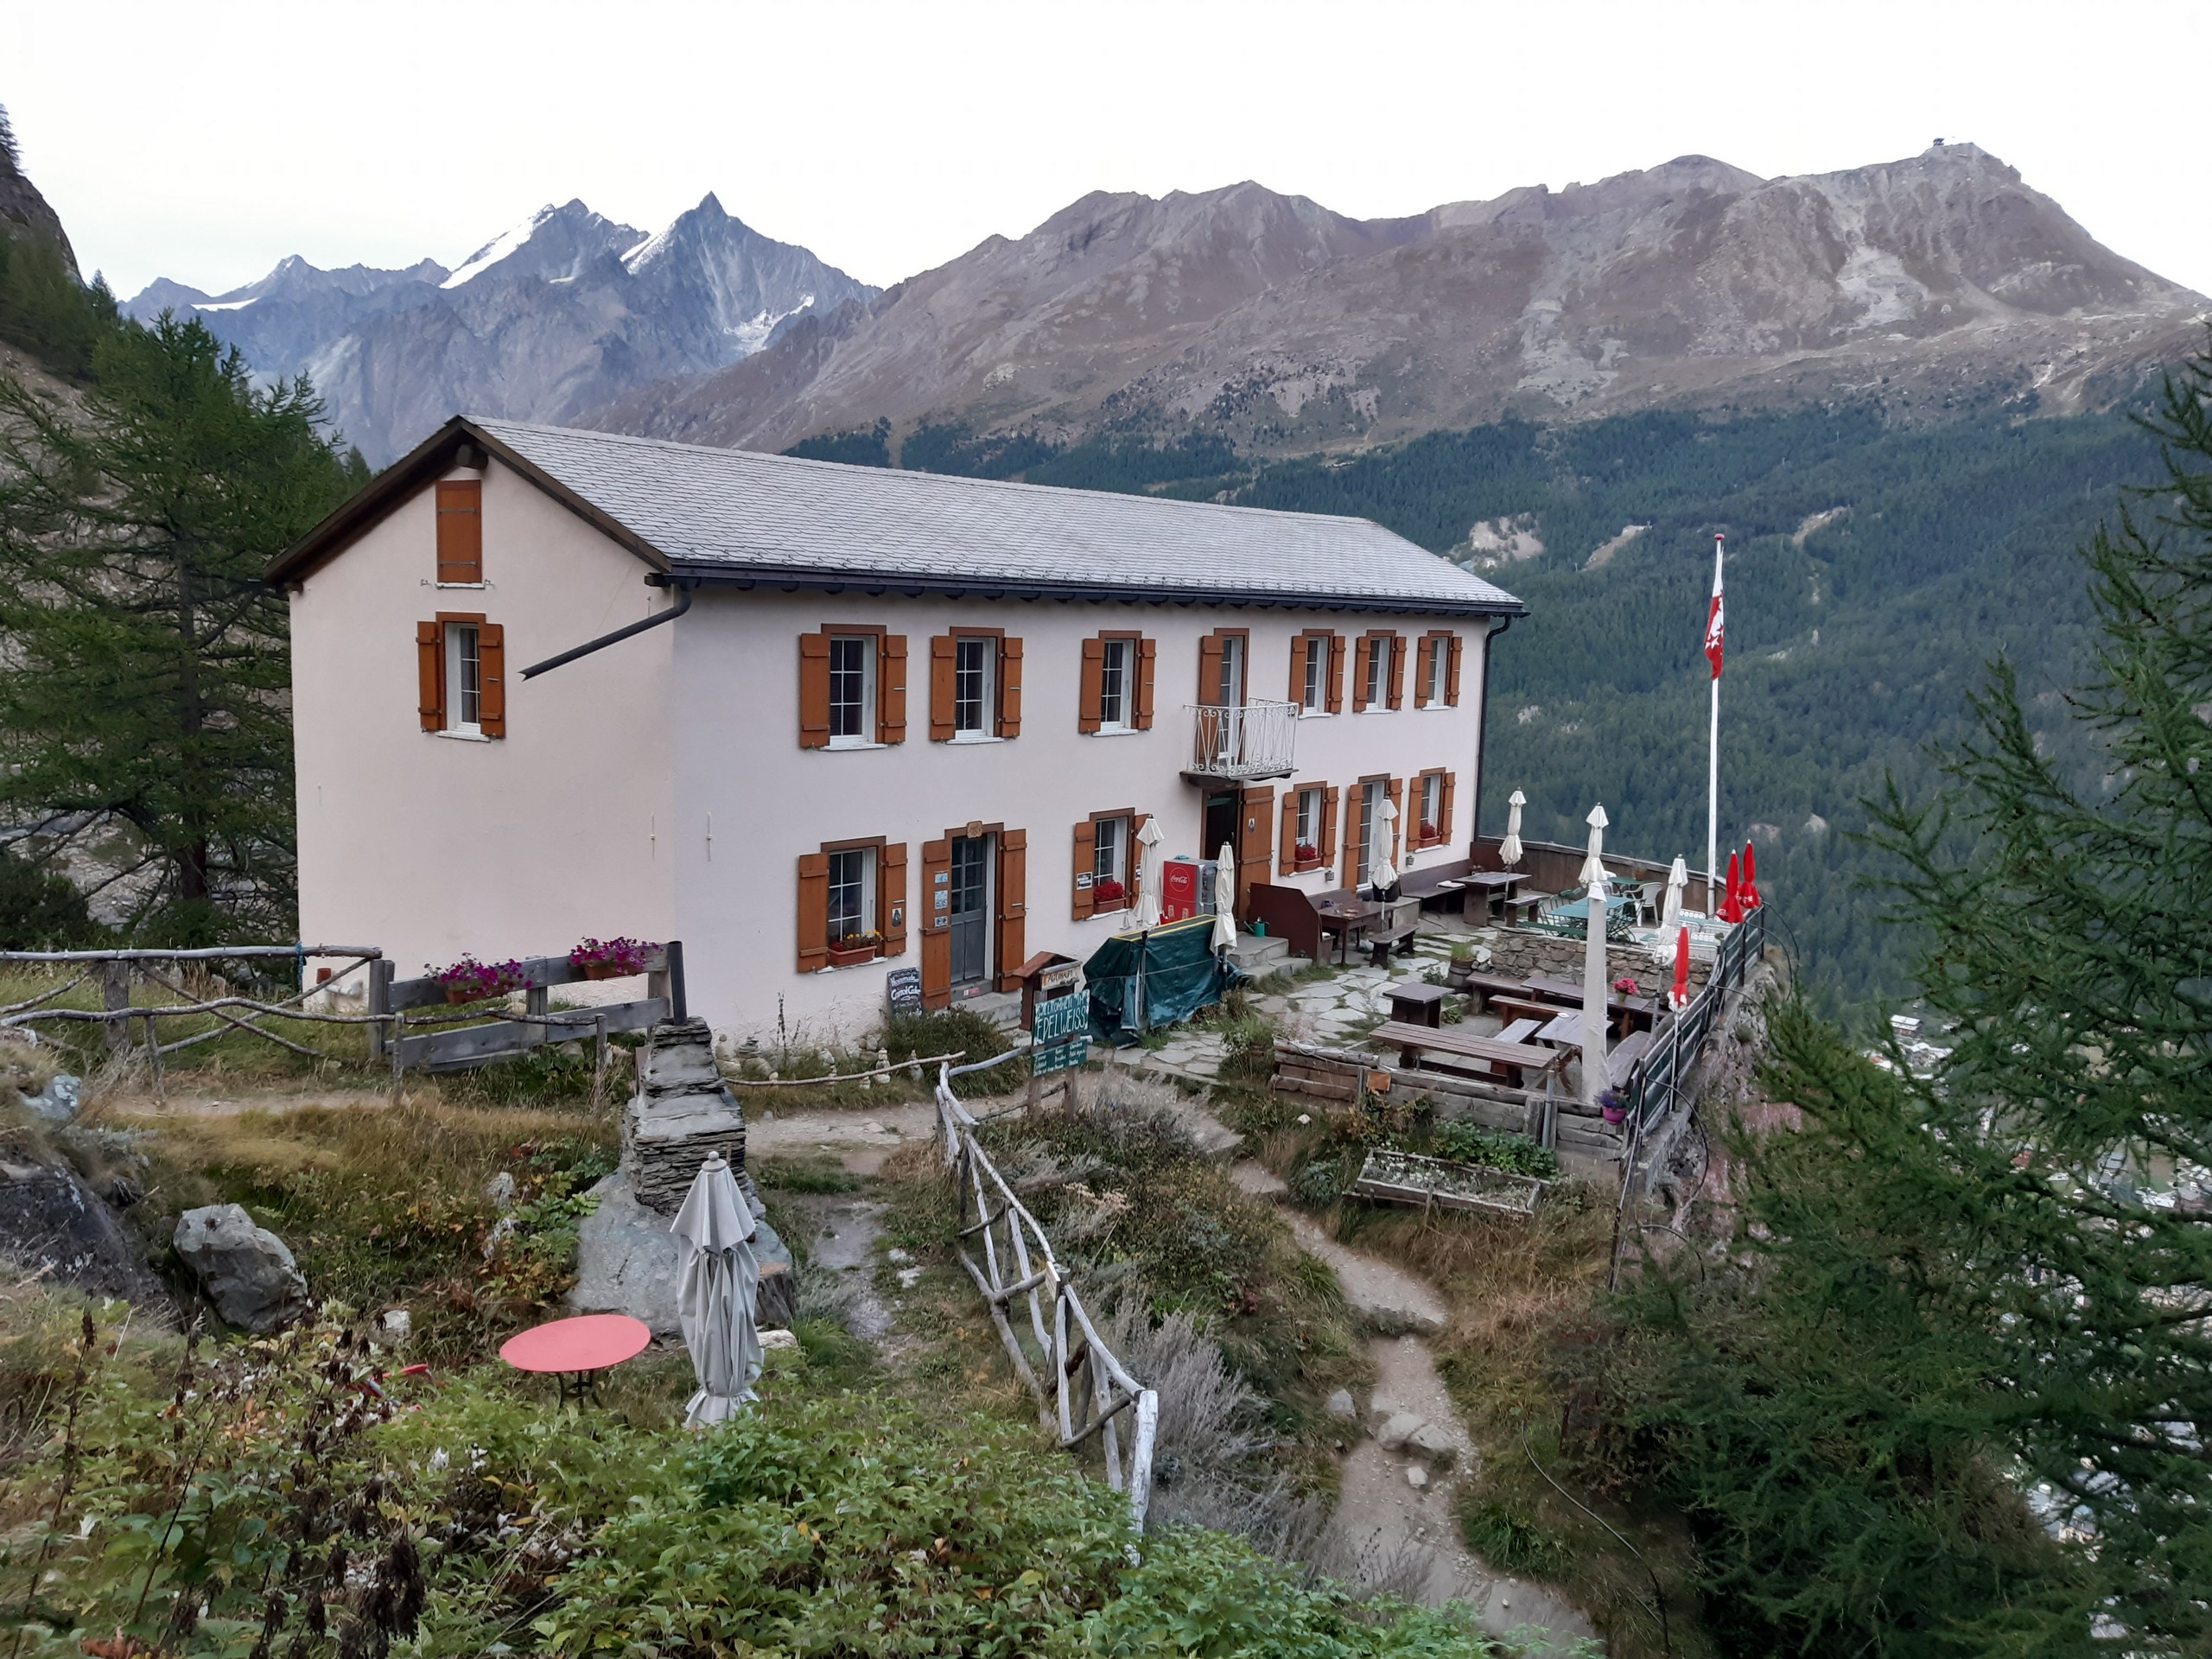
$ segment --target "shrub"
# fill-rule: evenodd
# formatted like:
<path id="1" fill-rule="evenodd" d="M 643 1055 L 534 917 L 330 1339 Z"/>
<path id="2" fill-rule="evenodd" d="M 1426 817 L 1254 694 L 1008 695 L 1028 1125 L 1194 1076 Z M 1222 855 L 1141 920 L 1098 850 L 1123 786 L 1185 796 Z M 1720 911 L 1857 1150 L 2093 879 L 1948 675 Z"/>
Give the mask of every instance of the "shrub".
<path id="1" fill-rule="evenodd" d="M 1466 1121 L 1452 1121 L 1436 1125 L 1431 1135 L 1432 1155 L 1443 1159 L 1484 1166 L 1509 1173 L 1548 1179 L 1556 1178 L 1560 1167 L 1556 1154 L 1524 1135 L 1487 1128 Z"/>

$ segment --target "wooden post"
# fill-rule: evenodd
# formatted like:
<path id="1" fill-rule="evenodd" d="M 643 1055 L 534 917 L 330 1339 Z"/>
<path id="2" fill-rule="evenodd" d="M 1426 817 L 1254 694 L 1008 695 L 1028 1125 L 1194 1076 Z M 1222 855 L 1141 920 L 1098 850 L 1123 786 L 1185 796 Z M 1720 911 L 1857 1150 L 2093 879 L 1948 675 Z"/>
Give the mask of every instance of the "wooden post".
<path id="1" fill-rule="evenodd" d="M 547 987 L 533 985 L 525 989 L 524 1015 L 541 1021 L 550 1014 L 550 990 Z M 528 1048 L 545 1044 L 552 1039 L 552 1028 L 542 1025 L 525 1025 L 521 1027 L 522 1046 Z"/>
<path id="2" fill-rule="evenodd" d="M 1128 1495 L 1133 1528 L 1141 1534 L 1145 1529 L 1152 1484 L 1152 1464 L 1159 1417 L 1159 1397 L 1156 1391 L 1147 1388 L 1139 1394 L 1135 1411 L 1135 1423 L 1133 1434 L 1128 1480 Z"/>
<path id="3" fill-rule="evenodd" d="M 167 1108 L 156 1014 L 149 1011 L 144 1016 L 147 1052 L 150 1066 L 156 1097 L 158 1105 Z"/>
<path id="4" fill-rule="evenodd" d="M 102 965 L 103 1007 L 111 1014 L 129 1008 L 131 1001 L 131 969 L 128 961 L 111 958 Z M 111 1052 L 127 1048 L 130 1042 L 127 1018 L 111 1019 L 104 1023 L 105 1045 Z"/>
<path id="5" fill-rule="evenodd" d="M 365 1012 L 372 1017 L 387 1015 L 391 1013 L 391 995 L 395 976 L 394 964 L 388 959 L 378 957 L 369 963 Z M 365 1027 L 367 1036 L 367 1057 L 372 1062 L 385 1058 L 387 1033 L 385 1024 L 376 1023 Z"/>

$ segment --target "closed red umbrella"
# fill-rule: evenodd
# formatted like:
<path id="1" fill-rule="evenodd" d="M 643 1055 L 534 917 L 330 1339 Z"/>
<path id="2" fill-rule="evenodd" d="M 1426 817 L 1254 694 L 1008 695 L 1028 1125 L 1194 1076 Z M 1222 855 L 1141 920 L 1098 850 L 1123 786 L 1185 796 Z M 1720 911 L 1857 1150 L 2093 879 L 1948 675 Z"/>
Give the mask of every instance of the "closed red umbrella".
<path id="1" fill-rule="evenodd" d="M 1741 898 L 1743 907 L 1747 910 L 1758 908 L 1763 901 L 1758 891 L 1756 879 L 1756 857 L 1754 844 L 1747 840 L 1743 854 L 1744 869 Z"/>
<path id="2" fill-rule="evenodd" d="M 1687 925 L 1679 929 L 1675 948 L 1674 981 L 1671 995 L 1672 1006 L 1678 1010 L 1686 1007 L 1689 998 L 1689 984 L 1690 943 Z"/>
<path id="3" fill-rule="evenodd" d="M 1739 855 L 1732 852 L 1727 868 L 1724 895 L 1717 912 L 1718 919 L 1732 925 L 1741 922 L 1744 914 L 1740 893 Z"/>

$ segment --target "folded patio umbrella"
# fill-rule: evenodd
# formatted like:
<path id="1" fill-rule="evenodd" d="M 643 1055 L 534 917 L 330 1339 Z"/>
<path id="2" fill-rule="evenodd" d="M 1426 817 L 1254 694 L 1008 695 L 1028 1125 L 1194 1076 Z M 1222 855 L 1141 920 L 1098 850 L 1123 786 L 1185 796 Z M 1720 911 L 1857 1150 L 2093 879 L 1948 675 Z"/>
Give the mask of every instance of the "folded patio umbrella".
<path id="1" fill-rule="evenodd" d="M 1675 950 L 1674 982 L 1670 995 L 1671 1004 L 1677 1011 L 1686 1007 L 1689 999 L 1688 978 L 1690 958 L 1689 934 L 1686 925 L 1678 929 Z"/>
<path id="2" fill-rule="evenodd" d="M 1158 848 L 1163 837 L 1156 818 L 1148 817 L 1137 835 L 1139 901 L 1136 920 L 1138 927 L 1147 929 L 1159 925 L 1161 913 L 1160 890 L 1161 874 Z"/>
<path id="3" fill-rule="evenodd" d="M 763 1351 L 755 1320 L 760 1270 L 748 1243 L 754 1235 L 754 1220 L 730 1167 L 719 1153 L 708 1155 L 671 1225 L 681 1253 L 677 1294 L 678 1319 L 699 1385 L 687 1408 L 686 1427 L 706 1427 L 725 1421 L 753 1398 L 753 1386 L 762 1369 Z"/>
<path id="4" fill-rule="evenodd" d="M 1400 877 L 1389 856 L 1394 839 L 1393 828 L 1398 817 L 1398 809 L 1386 794 L 1381 800 L 1376 815 L 1375 835 L 1376 844 L 1373 850 L 1370 877 L 1370 885 L 1377 890 L 1391 887 Z"/>
<path id="5" fill-rule="evenodd" d="M 1220 849 L 1217 861 L 1214 898 L 1214 920 L 1211 938 L 1212 948 L 1218 953 L 1233 948 L 1235 938 L 1234 907 L 1236 897 L 1236 874 L 1235 856 L 1231 845 L 1224 842 Z"/>
<path id="6" fill-rule="evenodd" d="M 1667 879 L 1659 923 L 1659 931 L 1653 942 L 1654 959 L 1663 963 L 1671 949 L 1670 935 L 1682 925 L 1683 899 L 1688 880 L 1685 857 L 1678 855 L 1673 862 Z"/>
<path id="7" fill-rule="evenodd" d="M 1732 851 L 1728 863 L 1724 894 L 1717 913 L 1718 919 L 1732 925 L 1741 922 L 1744 913 L 1740 894 L 1739 855 Z"/>
<path id="8" fill-rule="evenodd" d="M 1601 804 L 1592 809 L 1586 820 L 1590 829 L 1587 855 L 1580 872 L 1580 880 L 1586 886 L 1606 880 L 1607 875 L 1602 860 L 1604 832 L 1609 822 Z"/>
<path id="9" fill-rule="evenodd" d="M 1747 910 L 1758 908 L 1763 902 L 1758 891 L 1756 878 L 1756 855 L 1753 843 L 1747 840 L 1744 850 L 1743 880 L 1740 897 L 1743 907 Z"/>
<path id="10" fill-rule="evenodd" d="M 1522 791 L 1516 789 L 1509 798 L 1509 817 L 1505 833 L 1499 848 L 1500 862 L 1507 870 L 1516 868 L 1524 855 L 1520 836 L 1522 811 L 1527 801 Z"/>

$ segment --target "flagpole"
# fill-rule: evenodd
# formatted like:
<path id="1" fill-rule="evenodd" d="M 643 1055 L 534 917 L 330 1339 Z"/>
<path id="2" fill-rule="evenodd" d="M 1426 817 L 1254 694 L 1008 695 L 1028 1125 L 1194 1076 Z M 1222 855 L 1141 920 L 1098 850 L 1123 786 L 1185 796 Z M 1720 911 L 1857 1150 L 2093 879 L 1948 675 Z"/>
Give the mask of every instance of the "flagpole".
<path id="1" fill-rule="evenodd" d="M 1722 635 L 1723 535 L 1716 532 L 1714 578 L 1706 647 L 1711 665 L 1708 792 L 1708 822 L 1706 912 L 1709 918 L 1718 914 L 1715 885 L 1718 880 L 1718 750 Z"/>

